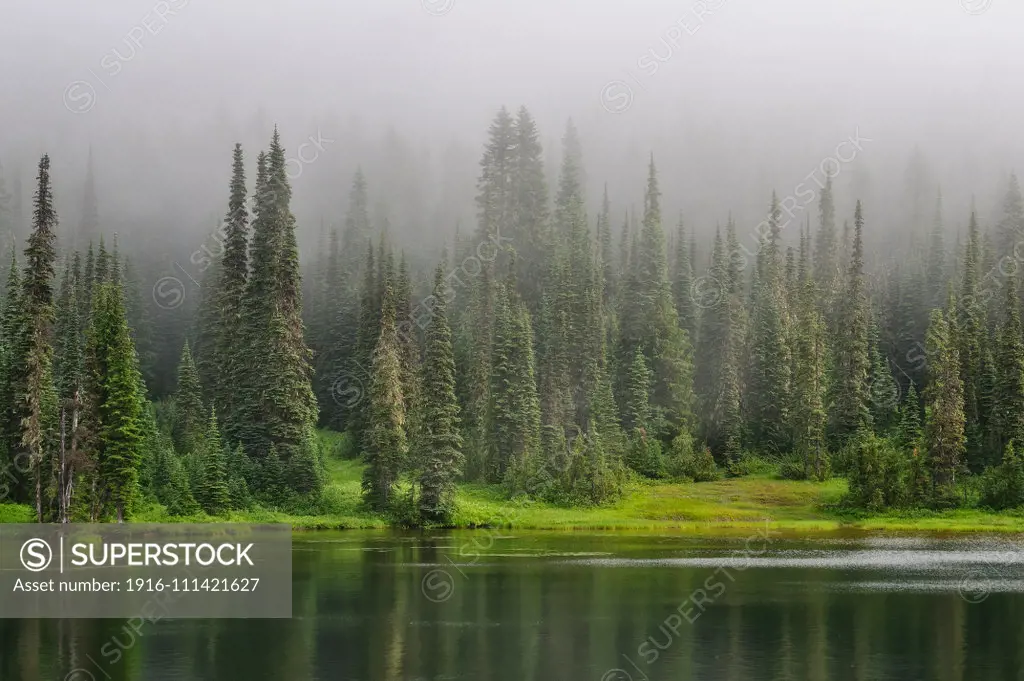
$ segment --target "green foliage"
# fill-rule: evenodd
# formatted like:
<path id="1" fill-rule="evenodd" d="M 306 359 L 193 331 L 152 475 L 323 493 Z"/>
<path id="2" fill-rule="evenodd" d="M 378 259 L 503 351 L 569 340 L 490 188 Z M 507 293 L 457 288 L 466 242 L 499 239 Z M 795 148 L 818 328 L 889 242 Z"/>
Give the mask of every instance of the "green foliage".
<path id="1" fill-rule="evenodd" d="M 643 476 L 652 479 L 664 478 L 667 472 L 663 455 L 661 442 L 648 434 L 640 428 L 635 428 L 630 435 L 627 447 L 626 458 L 626 463 L 629 468 Z"/>
<path id="2" fill-rule="evenodd" d="M 951 337 L 949 322 L 940 310 L 933 310 L 927 336 L 927 346 L 932 350 L 928 370 L 929 381 L 925 393 L 924 450 L 932 482 L 932 504 L 937 507 L 949 507 L 957 504 L 955 492 L 956 474 L 962 470 L 965 449 L 963 388 L 960 376 L 959 355 Z"/>
<path id="3" fill-rule="evenodd" d="M 380 333 L 373 355 L 368 425 L 364 438 L 364 456 L 368 465 L 364 476 L 363 487 L 368 505 L 379 512 L 389 508 L 406 457 L 406 416 L 402 389 L 400 351 L 395 324 L 395 310 L 391 285 L 387 283 L 385 287 Z"/>
<path id="4" fill-rule="evenodd" d="M 99 500 L 102 507 L 111 504 L 119 522 L 125 520 L 138 491 L 138 477 L 142 456 L 142 387 L 137 358 L 126 319 L 121 284 L 107 283 L 100 285 L 94 294 L 94 310 L 88 343 L 87 357 L 90 370 L 88 396 L 96 421 L 93 427 L 96 434 L 95 454 L 102 492 Z"/>
<path id="5" fill-rule="evenodd" d="M 737 477 L 770 475 L 778 471 L 778 463 L 774 460 L 770 458 L 756 454 L 748 450 L 744 450 L 736 459 L 731 461 L 726 470 L 727 477 Z"/>
<path id="6" fill-rule="evenodd" d="M 222 515 L 231 505 L 231 498 L 225 448 L 220 436 L 215 410 L 211 409 L 207 426 L 199 452 L 200 476 L 193 495 L 205 512 L 211 515 Z"/>
<path id="7" fill-rule="evenodd" d="M 541 465 L 535 458 L 539 455 L 540 437 L 540 407 L 537 392 L 533 348 L 533 336 L 530 316 L 513 285 L 498 287 L 494 336 L 491 361 L 490 396 L 487 413 L 489 480 L 495 482 L 522 480 Z"/>
<path id="8" fill-rule="evenodd" d="M 665 466 L 668 476 L 676 478 L 683 478 L 698 482 L 709 482 L 719 479 L 721 475 L 709 447 L 705 446 L 696 447 L 692 437 L 689 433 L 683 431 L 674 438 L 665 457 Z"/>
<path id="9" fill-rule="evenodd" d="M 431 323 L 427 330 L 426 348 L 421 376 L 422 394 L 422 416 L 412 447 L 420 464 L 420 496 L 418 504 L 419 515 L 427 522 L 445 524 L 450 522 L 454 511 L 455 483 L 463 469 L 462 437 L 459 431 L 459 407 L 455 393 L 455 364 L 445 296 L 444 267 L 441 263 L 435 272 Z"/>
<path id="10" fill-rule="evenodd" d="M 869 321 L 864 279 L 863 244 L 863 217 L 861 205 L 858 200 L 855 215 L 855 230 L 853 248 L 837 327 L 836 378 L 834 389 L 832 420 L 832 431 L 837 444 L 841 444 L 850 438 L 859 434 L 871 424 L 869 378 L 871 367 L 869 348 Z"/>
<path id="11" fill-rule="evenodd" d="M 161 436 L 158 446 L 154 454 L 155 458 L 153 478 L 156 497 L 167 509 L 172 516 L 190 516 L 201 510 L 192 494 L 188 476 L 180 457 L 175 453 L 170 439 L 165 436 Z"/>
<path id="12" fill-rule="evenodd" d="M 1024 459 L 1011 440 L 1007 445 L 1003 454 L 1002 463 L 987 470 L 982 480 L 981 505 L 996 510 L 1002 510 L 1021 507 L 1024 503 Z"/>
<path id="13" fill-rule="evenodd" d="M 173 432 L 176 450 L 187 453 L 197 451 L 207 428 L 207 412 L 203 404 L 201 392 L 201 384 L 189 345 L 187 341 L 183 347 L 178 370 L 178 384 L 174 399 L 175 416 Z"/>
<path id="14" fill-rule="evenodd" d="M 856 453 L 849 481 L 849 499 L 854 505 L 874 511 L 904 506 L 908 498 L 908 464 L 907 455 L 887 439 L 878 437 L 872 433 L 864 436 L 854 445 Z"/>

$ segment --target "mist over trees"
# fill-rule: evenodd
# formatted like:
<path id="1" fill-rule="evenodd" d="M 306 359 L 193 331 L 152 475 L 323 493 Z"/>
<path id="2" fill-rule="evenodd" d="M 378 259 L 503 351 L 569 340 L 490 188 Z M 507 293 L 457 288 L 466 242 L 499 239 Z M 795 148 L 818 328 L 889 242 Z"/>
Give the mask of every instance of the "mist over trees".
<path id="1" fill-rule="evenodd" d="M 594 6 L 571 37 L 547 34 L 541 3 L 488 10 L 459 3 L 360 8 L 337 30 L 350 41 L 313 33 L 281 67 L 223 82 L 235 63 L 254 64 L 258 40 L 244 34 L 229 58 L 196 39 L 207 30 L 227 30 L 232 9 L 168 2 L 157 33 L 131 23 L 91 57 L 70 42 L 58 53 L 95 68 L 74 73 L 40 62 L 32 84 L 21 72 L 4 75 L 24 97 L 0 139 L 0 234 L 4 247 L 0 326 L 0 462 L 16 472 L 8 493 L 44 520 L 123 520 L 155 501 L 177 516 L 265 507 L 320 511 L 330 457 L 361 458 L 366 506 L 412 523 L 451 523 L 457 485 L 468 481 L 567 506 L 609 503 L 639 478 L 704 480 L 749 474 L 768 461 L 785 477 L 822 481 L 836 474 L 850 479 L 849 503 L 870 509 L 1020 504 L 1024 499 L 1024 334 L 1019 316 L 1024 204 L 1015 169 L 1023 151 L 1010 121 L 1024 113 L 1011 88 L 1014 7 L 968 14 L 961 7 L 869 2 L 857 11 L 800 2 L 774 9 L 736 0 L 696 8 Z M 895 46 L 874 20 L 893 26 L 926 24 L 938 38 Z M 388 26 L 394 39 L 384 46 L 349 25 Z M 534 39 L 533 49 L 485 36 L 518 30 Z M 346 433 L 344 451 L 327 451 L 318 430 Z M 309 0 L 299 4 L 324 23 L 338 9 Z M 122 2 L 79 18 L 90 31 Z M 251 27 L 274 25 L 266 7 L 251 7 Z M 15 7 L 25 27 L 42 20 L 37 8 Z M 903 59 L 868 54 L 866 44 L 882 45 Z M 471 66 L 455 58 L 480 45 L 480 59 Z M 368 54 L 377 59 L 364 69 L 342 67 Z M 45 106 L 37 89 L 52 87 L 55 105 Z M 13 34 L 2 49 L 15 50 L 25 38 Z M 426 54 L 444 73 L 426 73 Z"/>

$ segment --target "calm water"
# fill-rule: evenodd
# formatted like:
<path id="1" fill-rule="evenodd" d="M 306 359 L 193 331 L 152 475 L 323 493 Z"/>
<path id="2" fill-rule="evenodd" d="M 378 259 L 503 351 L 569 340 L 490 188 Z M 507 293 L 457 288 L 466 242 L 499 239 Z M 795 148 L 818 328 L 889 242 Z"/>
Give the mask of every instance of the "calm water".
<path id="1" fill-rule="evenodd" d="M 428 536 L 379 533 L 318 533 L 295 536 L 293 620 L 161 621 L 131 633 L 123 621 L 0 621 L 0 681 L 188 681 L 453 679 L 572 681 L 846 679 L 952 679 L 970 681 L 1024 678 L 1024 541 L 1002 538 L 837 538 L 809 540 L 759 536 L 711 539 L 656 535 L 580 535 L 482 532 Z"/>

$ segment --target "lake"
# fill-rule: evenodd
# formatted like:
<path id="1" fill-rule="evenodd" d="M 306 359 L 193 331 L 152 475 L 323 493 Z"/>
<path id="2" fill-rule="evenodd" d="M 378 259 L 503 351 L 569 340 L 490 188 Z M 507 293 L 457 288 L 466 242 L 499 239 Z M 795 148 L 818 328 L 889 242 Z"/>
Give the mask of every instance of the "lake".
<path id="1" fill-rule="evenodd" d="M 295 533 L 293 620 L 165 620 L 132 628 L 123 620 L 0 620 L 0 681 L 220 681 L 465 680 L 651 681 L 932 679 L 976 681 L 1024 678 L 1024 554 L 1019 537 L 882 537 L 863 534 L 806 538 L 747 531 L 726 538 L 650 534 L 477 531 L 427 535 L 391 532 Z"/>

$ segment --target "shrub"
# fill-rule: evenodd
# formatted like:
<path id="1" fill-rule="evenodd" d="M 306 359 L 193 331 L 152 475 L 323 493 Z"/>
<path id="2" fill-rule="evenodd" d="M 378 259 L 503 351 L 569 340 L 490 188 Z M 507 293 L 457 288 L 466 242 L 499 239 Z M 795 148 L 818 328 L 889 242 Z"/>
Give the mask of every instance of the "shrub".
<path id="1" fill-rule="evenodd" d="M 693 440 L 688 432 L 683 431 L 673 439 L 666 461 L 666 469 L 669 475 L 676 477 L 687 478 L 697 482 L 705 482 L 719 479 L 720 473 L 715 463 L 714 458 L 709 448 L 705 444 L 695 451 Z"/>
<path id="2" fill-rule="evenodd" d="M 874 511 L 905 505 L 908 499 L 908 463 L 905 454 L 887 439 L 868 434 L 853 445 L 852 469 L 849 478 L 849 498 L 854 505 Z"/>
<path id="3" fill-rule="evenodd" d="M 749 475 L 762 475 L 774 473 L 778 467 L 777 463 L 766 458 L 752 453 L 748 451 L 744 451 L 736 460 L 729 463 L 727 470 L 728 477 L 741 477 Z"/>
<path id="4" fill-rule="evenodd" d="M 1015 449 L 1012 442 L 1007 444 L 1003 457 L 1002 463 L 987 470 L 982 479 L 981 505 L 997 510 L 1002 510 L 1019 507 L 1024 504 L 1024 459 Z"/>
<path id="5" fill-rule="evenodd" d="M 803 460 L 797 457 L 789 457 L 783 461 L 780 467 L 779 474 L 782 479 L 793 480 L 807 480 L 809 476 Z"/>
<path id="6" fill-rule="evenodd" d="M 662 478 L 666 476 L 665 464 L 663 459 L 661 443 L 655 438 L 650 436 L 642 429 L 636 428 L 632 433 L 627 451 L 626 461 L 628 466 L 639 474 L 652 479 Z"/>

